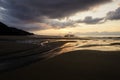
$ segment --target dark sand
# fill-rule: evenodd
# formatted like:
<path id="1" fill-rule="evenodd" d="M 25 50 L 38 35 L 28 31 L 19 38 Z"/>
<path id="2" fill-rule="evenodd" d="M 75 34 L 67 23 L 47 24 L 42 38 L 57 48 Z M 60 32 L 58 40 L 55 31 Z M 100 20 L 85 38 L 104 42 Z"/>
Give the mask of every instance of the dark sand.
<path id="1" fill-rule="evenodd" d="M 84 50 L 78 50 L 69 52 L 56 56 L 52 58 L 47 59 L 38 61 L 35 63 L 19 68 L 14 69 L 9 71 L 0 73 L 0 80 L 119 80 L 120 78 L 120 51 L 119 40 L 118 42 L 114 42 L 110 44 L 107 44 L 107 47 L 104 47 L 104 45 L 105 44 L 96 44 L 94 40 L 92 42 L 86 41 L 82 43 L 82 42 L 76 44 L 76 46 L 80 47 L 78 46 L 85 43 Z M 40 54 L 58 47 L 58 48 L 66 43 L 71 42 L 75 42 L 73 41 L 56 41 L 50 40 L 54 42 L 47 43 L 46 46 L 42 46 L 34 44 L 16 43 L 15 40 L 26 40 L 33 39 L 35 38 L 27 37 L 6 37 L 2 36 L 4 37 L 0 37 L 0 63 L 3 57 L 3 62 L 4 60 L 4 58 L 9 62 L 10 60 L 14 62 L 14 60 L 17 61 L 17 63 L 13 63 L 12 64 L 20 64 L 19 59 L 24 61 L 25 58 L 26 61 L 27 57 L 26 59 L 25 57 L 35 55 L 37 55 L 38 57 L 34 57 L 34 59 L 39 58 L 39 57 L 37 54 Z M 92 47 L 93 45 L 93 49 L 97 46 L 101 47 L 101 50 L 86 50 L 90 48 L 85 48 L 88 47 Z M 115 48 L 115 51 L 109 51 L 113 48 Z M 11 66 L 12 65 L 8 63 L 7 64 L 8 66 L 5 66 L 9 68 L 9 65 Z M 103 47 L 106 51 L 102 51 Z M 95 44 L 88 44 L 90 43 L 94 42 L 93 43 Z M 59 53 L 59 49 L 57 49 L 58 51 Z M 7 59 L 6 55 L 8 55 Z M 21 58 L 23 57 L 24 55 L 24 58 Z M 4 57 L 1 56 L 5 56 L 5 57 Z M 12 53 L 12 57 L 11 55 Z M 9 56 L 10 54 L 10 58 Z"/>
<path id="2" fill-rule="evenodd" d="M 7 72 L 0 75 L 0 80 L 117 80 L 115 79 L 119 80 L 120 78 L 120 51 L 103 51 L 85 50 L 81 50 L 79 51 L 75 51 L 63 54 L 55 57 L 48 60 L 38 62 L 29 66 L 19 69 L 18 69 L 14 71 Z"/>
<path id="3" fill-rule="evenodd" d="M 0 41 L 0 56 L 5 55 L 13 54 L 24 51 L 36 48 L 38 47 L 38 45 L 30 44 L 26 44 L 13 42 L 7 41 Z"/>
<path id="4" fill-rule="evenodd" d="M 42 44 L 44 45 L 37 45 L 41 43 L 39 41 L 38 44 L 26 43 L 19 43 L 14 40 L 11 41 L 10 39 L 3 41 L 0 41 L 0 74 L 2 74 L 4 72 L 11 71 L 25 66 L 29 66 L 31 64 L 39 61 L 45 59 L 49 58 L 49 56 L 55 55 L 51 52 L 55 50 L 56 51 L 60 51 L 60 47 L 66 43 L 71 42 L 76 42 L 74 41 L 53 41 L 53 39 L 51 43 L 50 41 L 47 43 Z M 46 41 L 45 39 L 44 41 Z"/>

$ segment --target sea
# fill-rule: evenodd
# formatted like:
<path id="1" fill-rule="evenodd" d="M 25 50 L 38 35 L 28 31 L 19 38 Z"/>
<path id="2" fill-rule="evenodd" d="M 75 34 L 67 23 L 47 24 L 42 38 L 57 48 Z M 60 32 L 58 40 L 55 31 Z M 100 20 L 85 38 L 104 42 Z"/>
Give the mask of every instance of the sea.
<path id="1" fill-rule="evenodd" d="M 97 35 L 91 34 L 93 35 L 90 34 L 88 35 L 76 35 L 79 37 L 120 37 L 120 35 Z"/>

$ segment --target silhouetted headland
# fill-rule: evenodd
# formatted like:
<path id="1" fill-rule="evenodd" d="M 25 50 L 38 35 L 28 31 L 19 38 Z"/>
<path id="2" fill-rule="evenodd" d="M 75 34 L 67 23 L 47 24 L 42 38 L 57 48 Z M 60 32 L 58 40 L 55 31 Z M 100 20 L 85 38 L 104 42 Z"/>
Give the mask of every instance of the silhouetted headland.
<path id="1" fill-rule="evenodd" d="M 0 35 L 33 35 L 33 33 L 30 33 L 16 28 L 9 27 L 3 23 L 0 22 Z"/>

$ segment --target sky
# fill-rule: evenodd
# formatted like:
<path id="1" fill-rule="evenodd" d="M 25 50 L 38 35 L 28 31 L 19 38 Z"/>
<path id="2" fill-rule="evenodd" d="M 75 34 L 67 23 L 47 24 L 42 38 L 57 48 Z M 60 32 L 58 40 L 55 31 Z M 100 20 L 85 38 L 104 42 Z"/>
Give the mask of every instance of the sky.
<path id="1" fill-rule="evenodd" d="M 0 0 L 0 21 L 6 24 L 11 27 L 15 27 L 21 29 L 32 32 L 39 35 L 64 35 L 68 33 L 78 34 L 83 33 L 92 33 L 97 32 L 101 33 L 104 32 L 115 33 L 113 32 L 119 33 L 120 31 L 120 0 Z"/>

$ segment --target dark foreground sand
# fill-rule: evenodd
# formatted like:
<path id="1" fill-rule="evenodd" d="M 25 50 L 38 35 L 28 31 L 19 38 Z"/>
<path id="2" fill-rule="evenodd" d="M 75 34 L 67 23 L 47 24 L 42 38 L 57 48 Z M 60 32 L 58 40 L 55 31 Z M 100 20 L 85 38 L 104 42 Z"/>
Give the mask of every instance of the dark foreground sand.
<path id="1" fill-rule="evenodd" d="M 55 57 L 48 60 L 41 61 L 36 63 L 29 66 L 23 67 L 23 68 L 8 72 L 6 72 L 2 74 L 0 74 L 0 80 L 119 80 L 120 78 L 120 51 L 104 51 L 86 50 L 77 50 L 79 51 L 75 51 L 63 54 Z"/>
<path id="2" fill-rule="evenodd" d="M 4 37 L 0 37 L 0 69 L 10 69 L 12 70 L 4 71 L 0 72 L 0 80 L 120 80 L 120 50 L 119 41 L 110 41 L 110 43 L 106 45 L 107 41 L 102 40 L 102 42 L 93 40 L 87 41 L 86 40 L 80 41 L 72 45 L 73 47 L 78 45 L 78 49 L 75 51 L 73 51 L 69 50 L 72 52 L 62 51 L 67 53 L 62 54 L 46 60 L 46 59 L 39 60 L 39 54 L 49 51 L 55 48 L 59 47 L 65 44 L 65 43 L 72 42 L 74 43 L 74 41 L 56 41 L 50 40 L 53 41 L 48 43 L 44 46 L 42 46 L 35 44 L 17 43 L 14 41 L 19 40 L 23 41 L 26 40 L 31 40 L 35 39 L 36 40 L 35 38 L 27 37 L 6 37 L 2 36 Z M 32 64 L 31 63 L 26 65 L 25 64 L 29 62 L 29 56 L 31 61 L 36 60 L 37 60 L 37 62 Z M 36 39 L 42 41 L 46 41 L 46 39 Z M 58 48 L 56 52 L 60 52 L 60 48 Z M 99 43 L 106 43 L 104 44 L 97 44 Z M 22 64 L 24 63 L 24 67 L 20 64 Z M 66 50 L 68 49 L 64 49 L 66 46 L 62 50 Z M 86 44 L 82 46 L 81 44 Z M 18 69 L 18 66 L 22 66 L 20 67 Z M 11 67 L 15 68 L 13 69 L 11 69 Z M 51 54 L 53 54 L 52 51 L 51 52 Z M 67 46 L 67 47 L 71 47 L 69 46 Z M 3 67 L 3 68 L 1 67 L 2 65 Z M 70 49 L 72 48 L 67 48 Z M 4 63 L 5 60 L 5 65 Z"/>
<path id="3" fill-rule="evenodd" d="M 25 44 L 13 42 L 7 41 L 0 41 L 0 56 L 5 55 L 13 54 L 24 51 L 32 49 L 39 47 L 38 45 L 30 44 Z"/>
<path id="4" fill-rule="evenodd" d="M 41 60 L 48 59 L 48 58 L 53 56 L 57 54 L 53 54 L 57 52 L 55 51 L 60 51 L 61 48 L 60 47 L 66 43 L 71 42 L 76 42 L 74 41 L 51 41 L 53 42 L 47 41 L 48 42 L 47 44 L 45 39 L 44 42 L 41 43 L 43 45 L 37 45 L 40 44 L 38 41 L 38 44 L 34 44 L 30 43 L 32 44 L 24 43 L 19 43 L 15 41 L 0 41 L 0 74 L 4 73 L 2 72 L 10 71 L 26 66 L 27 66 L 33 63 L 37 62 Z"/>

